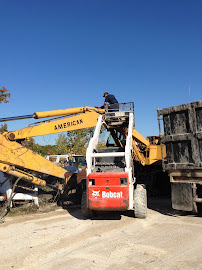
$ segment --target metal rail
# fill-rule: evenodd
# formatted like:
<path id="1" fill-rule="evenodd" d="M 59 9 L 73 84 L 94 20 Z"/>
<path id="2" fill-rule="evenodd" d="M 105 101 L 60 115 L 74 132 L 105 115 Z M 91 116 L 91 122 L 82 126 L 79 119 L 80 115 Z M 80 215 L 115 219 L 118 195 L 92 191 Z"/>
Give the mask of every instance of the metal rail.
<path id="1" fill-rule="evenodd" d="M 5 122 L 9 121 L 20 120 L 24 119 L 33 118 L 33 114 L 31 115 L 26 115 L 13 117 L 1 118 L 0 117 L 0 122 Z"/>

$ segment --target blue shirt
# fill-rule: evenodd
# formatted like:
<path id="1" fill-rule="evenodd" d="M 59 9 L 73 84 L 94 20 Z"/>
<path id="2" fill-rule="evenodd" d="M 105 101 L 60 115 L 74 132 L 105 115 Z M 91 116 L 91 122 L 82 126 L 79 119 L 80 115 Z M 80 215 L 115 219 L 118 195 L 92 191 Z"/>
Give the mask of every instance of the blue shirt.
<path id="1" fill-rule="evenodd" d="M 110 104 L 118 103 L 118 102 L 114 95 L 108 94 L 105 98 L 105 102 L 108 102 Z"/>

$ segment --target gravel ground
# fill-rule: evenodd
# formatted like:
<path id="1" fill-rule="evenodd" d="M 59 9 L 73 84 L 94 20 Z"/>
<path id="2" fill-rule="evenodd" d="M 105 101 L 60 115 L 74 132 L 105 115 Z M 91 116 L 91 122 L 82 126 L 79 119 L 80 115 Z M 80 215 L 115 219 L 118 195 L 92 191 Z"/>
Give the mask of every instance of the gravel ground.
<path id="1" fill-rule="evenodd" d="M 148 217 L 144 220 L 134 218 L 132 212 L 126 213 L 99 213 L 95 219 L 91 220 L 83 220 L 80 208 L 58 209 L 48 213 L 40 213 L 21 216 L 7 216 L 4 224 L 0 224 L 0 235 L 1 243 L 0 252 L 1 262 L 0 269 L 21 269 L 25 270 L 68 269 L 108 269 L 112 270 L 127 269 L 171 269 L 175 270 L 180 269 L 202 269 L 202 223 L 201 217 L 183 215 L 171 209 L 170 205 L 170 201 L 166 199 L 163 200 L 155 199 L 149 201 Z"/>

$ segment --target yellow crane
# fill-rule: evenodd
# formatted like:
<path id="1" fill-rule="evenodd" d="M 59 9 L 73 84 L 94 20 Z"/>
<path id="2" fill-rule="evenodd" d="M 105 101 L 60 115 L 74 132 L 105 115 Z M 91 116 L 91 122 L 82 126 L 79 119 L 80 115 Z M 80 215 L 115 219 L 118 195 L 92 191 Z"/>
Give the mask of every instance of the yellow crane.
<path id="1" fill-rule="evenodd" d="M 16 141 L 27 139 L 32 137 L 68 131 L 94 127 L 96 126 L 98 117 L 102 114 L 105 118 L 105 110 L 92 107 L 85 106 L 81 107 L 59 110 L 36 112 L 32 115 L 7 118 L 0 119 L 0 122 L 31 118 L 40 119 L 44 119 L 46 120 L 31 124 L 25 128 L 0 134 L 0 169 L 1 171 L 19 178 L 19 177 L 28 182 L 40 186 L 45 186 L 49 184 L 45 180 L 46 176 L 52 176 L 58 179 L 66 179 L 66 183 L 71 175 L 65 174 L 67 171 L 39 155 L 28 149 Z M 160 145 L 145 139 L 144 137 L 133 128 L 133 149 L 134 159 L 140 162 L 144 165 L 150 165 L 161 160 L 161 150 Z M 116 130 L 111 130 L 112 135 L 118 144 L 119 139 Z M 118 130 L 123 136 L 127 136 L 127 130 Z M 39 173 L 43 176 L 40 178 L 33 172 Z M 144 151 L 140 150 L 140 145 L 144 146 L 145 150 Z M 57 187 L 60 187 L 59 182 Z"/>

